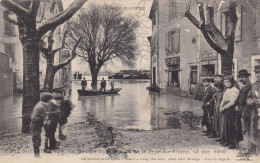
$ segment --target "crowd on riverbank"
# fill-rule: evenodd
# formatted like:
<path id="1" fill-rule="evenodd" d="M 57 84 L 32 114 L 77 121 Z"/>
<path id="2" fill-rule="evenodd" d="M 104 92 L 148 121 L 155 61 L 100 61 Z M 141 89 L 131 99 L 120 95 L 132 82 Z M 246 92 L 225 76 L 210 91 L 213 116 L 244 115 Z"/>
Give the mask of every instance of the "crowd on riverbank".
<path id="1" fill-rule="evenodd" d="M 226 146 L 230 149 L 238 148 L 240 141 L 244 140 L 245 144 L 243 148 L 246 148 L 249 153 L 255 153 L 259 154 L 260 150 L 259 145 L 260 145 L 259 140 L 260 127 L 258 123 L 259 116 L 258 115 L 260 104 L 260 100 L 259 96 L 260 92 L 260 66 L 255 66 L 255 72 L 257 75 L 257 79 L 256 83 L 252 84 L 249 80 L 250 73 L 249 73 L 244 69 L 239 71 L 239 75 L 238 76 L 239 80 L 235 81 L 233 75 L 220 76 L 222 75 L 216 75 L 214 79 L 210 78 L 203 78 L 203 86 L 202 107 L 203 111 L 202 124 L 205 130 L 201 131 L 204 133 L 203 136 L 207 136 L 210 138 L 218 138 L 214 141 L 218 141 L 221 146 Z"/>

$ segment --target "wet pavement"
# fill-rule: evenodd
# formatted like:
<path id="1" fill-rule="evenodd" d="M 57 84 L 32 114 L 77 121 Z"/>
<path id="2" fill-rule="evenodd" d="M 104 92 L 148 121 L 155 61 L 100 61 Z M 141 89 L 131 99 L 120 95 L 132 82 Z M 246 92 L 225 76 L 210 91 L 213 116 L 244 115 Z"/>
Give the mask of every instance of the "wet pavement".
<path id="1" fill-rule="evenodd" d="M 71 116 L 69 118 L 69 124 L 80 122 L 85 122 L 85 117 L 89 112 L 99 120 L 114 127 L 125 129 L 152 130 L 175 128 L 182 128 L 186 126 L 177 118 L 168 113 L 174 111 L 184 111 L 188 110 L 197 115 L 201 115 L 202 111 L 200 108 L 200 102 L 193 100 L 175 96 L 155 93 L 151 93 L 146 89 L 150 84 L 150 80 L 115 80 L 115 88 L 123 88 L 117 95 L 84 96 L 79 97 L 77 93 L 77 89 L 80 89 L 79 82 L 73 82 L 72 87 L 72 95 L 71 97 L 72 101 L 76 106 L 72 112 Z M 21 95 L 6 98 L 0 101 L 0 133 L 18 131 L 20 131 L 21 125 L 21 118 L 22 99 Z M 107 89 L 110 89 L 109 84 Z"/>

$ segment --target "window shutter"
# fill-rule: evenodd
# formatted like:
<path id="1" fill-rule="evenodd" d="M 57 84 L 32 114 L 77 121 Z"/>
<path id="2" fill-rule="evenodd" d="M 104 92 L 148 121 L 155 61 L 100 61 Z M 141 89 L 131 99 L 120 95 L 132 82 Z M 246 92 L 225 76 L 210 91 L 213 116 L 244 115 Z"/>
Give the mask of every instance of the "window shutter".
<path id="1" fill-rule="evenodd" d="M 169 46 L 169 33 L 166 33 L 165 36 L 165 44 L 166 54 L 168 55 L 169 54 L 168 51 L 169 49 L 170 51 Z"/>
<path id="2" fill-rule="evenodd" d="M 178 53 L 180 52 L 180 29 L 176 29 L 174 32 L 173 43 L 173 52 Z"/>
<path id="3" fill-rule="evenodd" d="M 169 20 L 173 19 L 172 18 L 173 12 L 172 0 L 169 0 Z"/>
<path id="4" fill-rule="evenodd" d="M 242 37 L 242 5 L 239 5 L 237 8 L 236 12 L 238 20 L 237 23 L 235 34 L 235 41 L 241 41 Z"/>

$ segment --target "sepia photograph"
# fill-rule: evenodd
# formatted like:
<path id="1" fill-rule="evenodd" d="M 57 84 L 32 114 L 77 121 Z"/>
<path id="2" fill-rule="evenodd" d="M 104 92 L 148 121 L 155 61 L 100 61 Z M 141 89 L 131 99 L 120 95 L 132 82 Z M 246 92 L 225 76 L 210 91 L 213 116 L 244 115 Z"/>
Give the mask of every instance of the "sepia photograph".
<path id="1" fill-rule="evenodd" d="M 0 0 L 0 162 L 14 163 L 21 162 L 29 163 L 48 162 L 56 162 L 69 163 L 73 162 L 104 163 L 146 162 L 150 163 L 181 162 L 218 163 L 237 162 L 255 163 L 260 162 L 260 0 Z"/>

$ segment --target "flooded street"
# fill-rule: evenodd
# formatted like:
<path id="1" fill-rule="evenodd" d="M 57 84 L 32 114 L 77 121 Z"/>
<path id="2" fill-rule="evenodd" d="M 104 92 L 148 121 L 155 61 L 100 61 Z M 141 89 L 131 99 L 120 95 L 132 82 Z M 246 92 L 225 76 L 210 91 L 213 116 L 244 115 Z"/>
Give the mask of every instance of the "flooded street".
<path id="1" fill-rule="evenodd" d="M 151 94 L 146 88 L 150 85 L 149 80 L 118 80 L 114 82 L 116 88 L 122 88 L 119 94 L 113 95 L 85 96 L 78 96 L 77 89 L 80 89 L 79 82 L 74 81 L 72 85 L 72 101 L 76 107 L 74 109 L 69 118 L 69 124 L 80 122 L 85 122 L 85 116 L 89 113 L 95 116 L 99 120 L 114 127 L 126 129 L 153 130 L 171 128 L 180 128 L 178 120 L 174 119 L 170 116 L 166 116 L 162 110 L 169 110 L 182 111 L 189 110 L 201 116 L 202 111 L 200 108 L 200 102 L 184 98 L 171 95 L 160 94 L 152 92 Z M 6 132 L 19 131 L 21 126 L 21 114 L 22 98 L 21 94 L 16 96 L 6 98 L 0 102 L 0 106 L 1 110 L 0 121 L 1 133 Z M 110 89 L 109 84 L 106 89 Z"/>
<path id="2" fill-rule="evenodd" d="M 90 153 L 96 153 L 100 151 L 109 155 L 116 151 L 123 157 L 127 152 L 131 158 L 131 153 L 139 153 L 143 155 L 141 151 L 149 149 L 154 149 L 159 151 L 180 149 L 193 151 L 193 149 L 212 149 L 225 150 L 225 148 L 219 145 L 212 139 L 201 136 L 201 132 L 199 127 L 202 111 L 200 102 L 190 99 L 169 95 L 150 92 L 146 88 L 150 83 L 149 81 L 135 80 L 118 80 L 114 82 L 116 88 L 122 88 L 119 94 L 113 95 L 84 96 L 78 97 L 77 89 L 82 88 L 77 83 L 73 82 L 71 99 L 75 106 L 74 110 L 68 119 L 68 123 L 65 128 L 66 140 L 61 140 L 60 149 L 63 153 L 54 153 L 51 155 L 84 154 L 79 151 L 87 151 Z M 0 143 L 1 144 L 0 154 L 16 155 L 12 151 L 19 149 L 23 151 L 31 151 L 26 154 L 32 155 L 32 143 L 30 134 L 20 135 L 22 123 L 21 117 L 22 109 L 22 95 L 6 98 L 0 102 L 0 110 L 2 114 L 0 114 Z M 228 153 L 236 155 L 236 149 Z M 109 126 L 113 126 L 113 131 L 108 130 Z M 50 154 L 42 152 L 43 157 Z M 108 146 L 112 141 L 114 146 Z M 44 131 L 41 138 L 44 138 Z M 107 89 L 110 89 L 109 84 Z M 24 155 L 24 152 L 19 155 Z M 58 138 L 58 131 L 56 135 Z"/>

